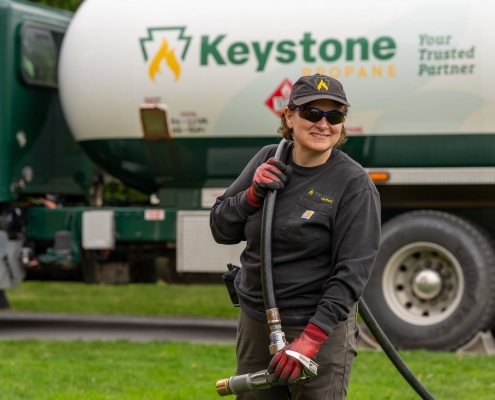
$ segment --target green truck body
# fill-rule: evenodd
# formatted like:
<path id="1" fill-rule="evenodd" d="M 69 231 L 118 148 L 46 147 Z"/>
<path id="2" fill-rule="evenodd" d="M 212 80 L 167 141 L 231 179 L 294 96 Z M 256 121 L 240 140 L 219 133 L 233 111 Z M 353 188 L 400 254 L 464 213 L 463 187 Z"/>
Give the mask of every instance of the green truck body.
<path id="1" fill-rule="evenodd" d="M 371 173 L 381 197 L 383 230 L 381 249 L 364 296 L 383 329 L 398 348 L 456 349 L 495 326 L 495 102 L 492 72 L 495 65 L 487 38 L 492 37 L 495 7 L 485 0 L 462 1 L 458 8 L 443 0 L 410 2 L 401 9 L 390 9 L 387 1 L 353 0 L 352 25 L 338 20 L 331 28 L 313 22 L 310 15 L 296 20 L 289 31 L 279 14 L 284 2 L 252 0 L 252 10 L 239 10 L 233 5 L 230 23 L 221 24 L 217 18 L 226 5 L 220 0 L 204 3 L 194 0 L 177 3 L 149 0 L 138 3 L 115 0 L 85 0 L 76 14 L 17 0 L 0 0 L 0 68 L 0 236 L 9 238 L 10 248 L 0 240 L 0 256 L 7 253 L 16 274 L 0 266 L 0 290 L 19 283 L 22 271 L 32 278 L 77 278 L 89 282 L 124 283 L 134 281 L 155 281 L 159 276 L 171 282 L 211 277 L 217 280 L 227 261 L 237 263 L 244 244 L 223 247 L 213 243 L 208 226 L 208 212 L 215 198 L 232 183 L 259 148 L 279 141 L 277 115 L 286 104 L 292 83 L 300 76 L 323 72 L 341 80 L 352 105 L 346 127 L 350 136 L 342 149 Z M 100 168 L 130 187 L 152 196 L 142 205 L 112 206 L 102 203 Z M 347 5 L 316 1 L 314 8 L 347 14 Z M 253 31 L 245 21 L 252 19 L 271 28 L 264 32 Z"/>

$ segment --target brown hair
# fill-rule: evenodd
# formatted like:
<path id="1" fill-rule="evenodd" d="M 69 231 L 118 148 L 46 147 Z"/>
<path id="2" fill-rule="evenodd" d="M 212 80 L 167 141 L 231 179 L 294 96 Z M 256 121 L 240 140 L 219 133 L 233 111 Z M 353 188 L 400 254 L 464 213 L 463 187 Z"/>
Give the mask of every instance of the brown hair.
<path id="1" fill-rule="evenodd" d="M 288 141 L 293 141 L 293 129 L 288 127 L 284 112 L 282 112 L 280 119 L 280 125 L 277 131 L 279 133 Z M 344 144 L 346 142 L 347 138 L 346 130 L 343 124 L 339 140 L 337 142 L 334 147 L 337 148 Z M 340 104 L 339 110 L 347 114 L 349 108 L 343 104 L 338 103 Z M 291 102 L 286 106 L 290 109 L 295 107 L 295 103 Z M 300 107 L 304 107 L 304 105 Z"/>

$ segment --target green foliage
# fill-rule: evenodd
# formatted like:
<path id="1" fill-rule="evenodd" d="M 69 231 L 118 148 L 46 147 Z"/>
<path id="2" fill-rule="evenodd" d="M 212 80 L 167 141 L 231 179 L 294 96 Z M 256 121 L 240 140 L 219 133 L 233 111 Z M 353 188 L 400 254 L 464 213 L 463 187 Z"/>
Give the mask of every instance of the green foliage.
<path id="1" fill-rule="evenodd" d="M 40 4 L 47 5 L 58 8 L 64 9 L 70 11 L 76 11 L 76 10 L 82 2 L 84 0 L 27 0 L 29 1 Z"/>
<path id="2" fill-rule="evenodd" d="M 73 282 L 48 282 L 26 281 L 16 288 L 6 291 L 12 309 L 16 311 L 30 311 L 99 314 L 159 315 L 182 316 L 200 316 L 236 318 L 238 314 L 238 309 L 233 307 L 224 285 L 169 285 L 162 282 L 155 284 L 135 284 L 114 286 L 110 285 L 89 285 Z"/>

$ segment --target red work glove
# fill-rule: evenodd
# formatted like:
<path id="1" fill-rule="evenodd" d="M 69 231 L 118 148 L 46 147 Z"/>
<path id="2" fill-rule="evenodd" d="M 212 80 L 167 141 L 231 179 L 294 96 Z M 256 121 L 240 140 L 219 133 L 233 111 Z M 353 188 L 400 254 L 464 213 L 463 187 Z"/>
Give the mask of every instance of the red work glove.
<path id="1" fill-rule="evenodd" d="M 290 166 L 287 166 L 282 162 L 272 157 L 256 169 L 253 179 L 252 185 L 246 193 L 247 200 L 253 206 L 258 207 L 262 205 L 264 197 L 266 196 L 266 190 L 276 190 L 284 188 L 284 183 L 287 182 L 287 175 L 291 173 L 292 170 Z"/>
<path id="2" fill-rule="evenodd" d="M 329 336 L 323 330 L 314 324 L 310 323 L 300 336 L 291 343 L 278 352 L 272 359 L 268 367 L 268 372 L 274 375 L 274 380 L 281 385 L 292 384 L 296 382 L 302 370 L 302 364 L 297 360 L 287 355 L 284 351 L 289 350 L 297 352 L 313 360 L 322 345 Z"/>

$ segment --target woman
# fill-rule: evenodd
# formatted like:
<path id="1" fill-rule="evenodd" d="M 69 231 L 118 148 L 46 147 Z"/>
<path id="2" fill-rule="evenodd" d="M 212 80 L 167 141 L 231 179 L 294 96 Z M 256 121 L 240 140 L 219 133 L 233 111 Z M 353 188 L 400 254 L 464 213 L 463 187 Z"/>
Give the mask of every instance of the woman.
<path id="1" fill-rule="evenodd" d="M 241 309 L 238 324 L 237 351 L 237 375 L 267 369 L 281 385 L 240 395 L 237 399 L 287 399 L 287 389 L 283 385 L 290 384 L 292 400 L 345 399 L 356 349 L 355 344 L 358 329 L 356 323 L 357 303 L 366 284 L 379 248 L 380 232 L 380 204 L 378 192 L 364 169 L 345 154 L 335 148 L 346 140 L 344 125 L 348 104 L 341 82 L 324 75 L 300 77 L 293 87 L 288 104 L 281 117 L 280 133 L 293 144 L 285 164 L 273 159 L 277 145 L 265 146 L 250 162 L 238 178 L 216 202 L 212 210 L 210 222 L 215 241 L 224 244 L 234 244 L 246 239 L 246 247 L 241 256 L 242 267 L 235 281 Z M 278 189 L 274 215 L 272 248 L 275 295 L 288 345 L 273 357 L 268 353 L 269 335 L 262 293 L 260 270 L 260 235 L 263 200 L 267 189 Z M 295 382 L 301 369 L 300 362 L 284 354 L 289 348 L 315 360 L 319 365 L 317 377 Z"/>

